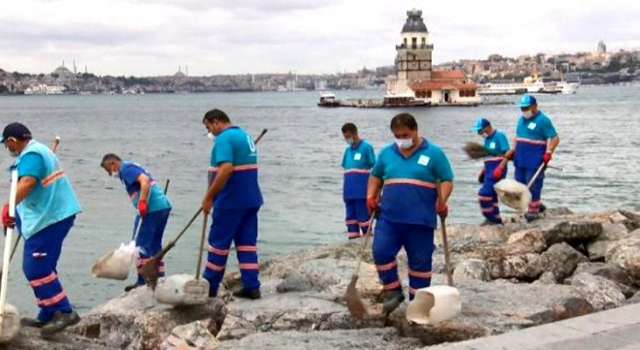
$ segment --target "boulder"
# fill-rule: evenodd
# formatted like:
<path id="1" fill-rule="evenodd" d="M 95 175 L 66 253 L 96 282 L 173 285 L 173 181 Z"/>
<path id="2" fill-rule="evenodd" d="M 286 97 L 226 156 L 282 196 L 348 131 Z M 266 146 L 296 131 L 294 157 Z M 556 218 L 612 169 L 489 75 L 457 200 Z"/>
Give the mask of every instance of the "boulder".
<path id="1" fill-rule="evenodd" d="M 101 340 L 88 338 L 68 332 L 64 332 L 47 339 L 43 339 L 40 335 L 40 330 L 35 328 L 22 327 L 19 334 L 9 343 L 0 346 L 0 349 L 15 350 L 40 350 L 44 349 L 51 350 L 76 350 L 80 349 L 103 350 L 116 350 L 121 348 L 113 345 Z"/>
<path id="2" fill-rule="evenodd" d="M 498 225 L 486 226 L 482 226 L 463 224 L 447 225 L 447 236 L 450 250 L 454 253 L 463 253 L 475 250 L 481 247 L 501 245 L 506 241 L 509 235 L 504 226 Z M 438 230 L 436 235 L 438 244 L 441 245 L 442 239 L 440 230 Z"/>
<path id="3" fill-rule="evenodd" d="M 606 253 L 605 260 L 609 263 L 619 266 L 624 269 L 626 273 L 630 276 L 636 285 L 640 285 L 640 228 L 630 233 L 629 237 L 616 242 L 615 244 L 610 245 Z"/>
<path id="4" fill-rule="evenodd" d="M 492 279 L 503 279 L 514 278 L 526 280 L 536 280 L 543 272 L 543 266 L 542 257 L 538 254 L 529 253 L 520 255 L 489 257 L 486 261 L 487 268 Z"/>
<path id="5" fill-rule="evenodd" d="M 556 284 L 558 283 L 558 279 L 554 274 L 554 273 L 550 271 L 546 271 L 533 283 L 538 284 Z"/>
<path id="6" fill-rule="evenodd" d="M 463 261 L 456 266 L 453 273 L 453 277 L 454 281 L 462 279 L 475 279 L 483 281 L 488 281 L 490 277 L 485 261 L 480 259 L 469 259 Z"/>
<path id="7" fill-rule="evenodd" d="M 583 292 L 587 300 L 593 307 L 597 311 L 618 307 L 622 305 L 626 298 L 616 283 L 600 276 L 596 276 L 586 273 L 581 273 L 572 277 L 571 281 L 571 285 Z"/>
<path id="8" fill-rule="evenodd" d="M 579 263 L 574 272 L 574 276 L 584 272 L 594 275 L 603 277 L 616 283 L 626 297 L 629 298 L 637 292 L 637 288 L 633 286 L 632 280 L 621 267 L 611 264 L 601 263 L 588 262 L 584 263 Z"/>
<path id="9" fill-rule="evenodd" d="M 548 247 L 542 231 L 536 228 L 522 231 L 513 234 L 508 238 L 506 247 L 505 248 L 505 253 L 509 255 L 532 253 L 541 253 Z"/>
<path id="10" fill-rule="evenodd" d="M 565 242 L 573 244 L 579 244 L 594 240 L 603 232 L 602 223 L 595 220 L 583 219 L 579 220 L 575 219 L 557 218 L 544 219 L 540 220 L 542 222 L 530 224 L 538 227 L 542 230 L 545 240 L 549 246 L 556 243 Z"/>
<path id="11" fill-rule="evenodd" d="M 573 273 L 578 263 L 587 262 L 588 258 L 581 254 L 568 244 L 563 242 L 552 245 L 549 249 L 542 254 L 542 262 L 544 271 L 552 272 L 558 281 L 562 281 Z"/>
<path id="12" fill-rule="evenodd" d="M 211 299 L 204 305 L 185 307 L 172 307 L 157 303 L 153 296 L 153 292 L 147 288 L 137 288 L 94 309 L 84 316 L 79 324 L 71 328 L 70 331 L 90 339 L 97 339 L 117 348 L 125 349 L 158 349 L 175 327 L 200 320 L 208 319 L 217 324 L 221 323 L 225 316 L 226 310 L 224 302 L 219 298 Z"/>
<path id="13" fill-rule="evenodd" d="M 619 240 L 629 236 L 629 231 L 625 225 L 620 223 L 603 223 L 603 232 L 597 239 L 588 243 L 587 248 L 590 261 L 604 261 L 607 251 L 612 244 Z"/>
<path id="14" fill-rule="evenodd" d="M 210 320 L 203 320 L 190 323 L 185 325 L 181 325 L 173 329 L 170 334 L 160 348 L 163 350 L 213 350 L 218 348 L 219 342 L 210 330 L 212 323 L 215 326 Z"/>
<path id="15" fill-rule="evenodd" d="M 359 349 L 382 350 L 410 350 L 422 347 L 422 343 L 416 339 L 400 337 L 396 329 L 392 328 L 341 330 L 308 332 L 300 331 L 291 331 L 260 333 L 253 334 L 238 340 L 224 342 L 216 349 L 221 350 L 249 349 L 254 350 L 269 350 L 276 349 L 299 350 L 317 349 L 330 350 L 348 350 Z"/>

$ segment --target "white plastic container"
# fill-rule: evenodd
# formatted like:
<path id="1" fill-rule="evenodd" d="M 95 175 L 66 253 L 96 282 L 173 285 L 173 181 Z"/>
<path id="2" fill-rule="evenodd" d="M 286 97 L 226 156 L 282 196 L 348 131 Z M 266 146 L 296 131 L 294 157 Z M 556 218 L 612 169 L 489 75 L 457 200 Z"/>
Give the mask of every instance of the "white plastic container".
<path id="1" fill-rule="evenodd" d="M 531 194 L 527 186 L 512 179 L 504 179 L 494 184 L 494 188 L 500 200 L 500 202 L 520 212 L 528 212 L 528 207 L 531 201 Z"/>
<path id="2" fill-rule="evenodd" d="M 91 270 L 94 277 L 118 280 L 126 280 L 128 276 L 130 268 L 136 261 L 138 257 L 134 241 L 131 241 L 128 245 L 123 244 L 118 248 L 108 253 L 98 260 L 93 266 Z"/>
<path id="3" fill-rule="evenodd" d="M 457 316 L 461 313 L 461 300 L 459 291 L 456 288 L 444 285 L 433 286 L 417 290 L 414 298 L 409 304 L 407 308 L 406 315 L 408 321 L 423 325 L 430 324 L 436 324 L 453 318 Z"/>
<path id="4" fill-rule="evenodd" d="M 154 292 L 154 296 L 157 302 L 176 306 L 191 305 L 201 305 L 206 303 L 209 297 L 209 284 L 207 280 L 203 279 L 195 279 L 193 275 L 182 274 L 173 275 L 160 279 Z"/>
<path id="5" fill-rule="evenodd" d="M 10 304 L 5 304 L 4 309 L 3 323 L 0 335 L 0 344 L 3 344 L 9 342 L 16 337 L 20 330 L 21 325 L 20 322 L 20 314 L 18 309 L 14 306 Z"/>

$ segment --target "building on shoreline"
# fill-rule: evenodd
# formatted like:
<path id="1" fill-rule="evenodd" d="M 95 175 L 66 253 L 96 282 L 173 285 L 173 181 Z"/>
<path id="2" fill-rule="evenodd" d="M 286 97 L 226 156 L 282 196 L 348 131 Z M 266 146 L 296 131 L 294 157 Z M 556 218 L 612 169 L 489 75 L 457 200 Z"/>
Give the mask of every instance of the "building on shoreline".
<path id="1" fill-rule="evenodd" d="M 388 77 L 386 81 L 388 96 L 412 96 L 417 99 L 427 100 L 432 106 L 445 105 L 476 105 L 481 103 L 481 98 L 477 93 L 478 86 L 467 77 L 462 70 L 444 70 L 434 71 L 432 65 L 432 56 L 434 47 L 429 40 L 429 32 L 423 19 L 421 10 L 413 9 L 407 12 L 407 19 L 401 31 L 402 43 L 396 46 L 395 74 Z"/>

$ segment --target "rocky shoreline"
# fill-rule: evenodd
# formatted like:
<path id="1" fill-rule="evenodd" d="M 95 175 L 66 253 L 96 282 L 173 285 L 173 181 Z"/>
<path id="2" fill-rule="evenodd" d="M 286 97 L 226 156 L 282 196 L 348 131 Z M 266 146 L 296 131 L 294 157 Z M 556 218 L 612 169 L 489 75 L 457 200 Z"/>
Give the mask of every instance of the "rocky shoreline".
<path id="1" fill-rule="evenodd" d="M 263 298 L 255 301 L 235 300 L 223 289 L 219 298 L 211 299 L 205 306 L 177 308 L 156 304 L 149 289 L 140 288 L 108 302 L 83 315 L 82 323 L 47 341 L 41 339 L 35 329 L 24 328 L 12 343 L 3 346 L 7 349 L 23 350 L 40 349 L 203 349 L 353 349 L 422 349 L 434 344 L 459 341 L 507 332 L 617 307 L 640 300 L 640 212 L 617 210 L 588 214 L 575 214 L 563 208 L 548 211 L 546 217 L 531 224 L 511 223 L 498 227 L 467 225 L 447 225 L 452 254 L 454 281 L 463 299 L 462 315 L 439 325 L 419 326 L 407 323 L 404 317 L 406 303 L 388 317 L 378 316 L 381 288 L 369 253 L 361 270 L 358 288 L 360 294 L 369 304 L 373 315 L 363 320 L 351 318 L 342 297 L 355 267 L 360 241 L 320 247 L 287 255 L 261 264 L 261 273 Z M 438 248 L 434 256 L 434 284 L 446 284 L 441 241 L 438 236 Z M 238 273 L 228 273 L 224 283 L 227 291 L 239 285 Z M 400 272 L 406 286 L 406 259 L 401 255 L 399 261 Z"/>

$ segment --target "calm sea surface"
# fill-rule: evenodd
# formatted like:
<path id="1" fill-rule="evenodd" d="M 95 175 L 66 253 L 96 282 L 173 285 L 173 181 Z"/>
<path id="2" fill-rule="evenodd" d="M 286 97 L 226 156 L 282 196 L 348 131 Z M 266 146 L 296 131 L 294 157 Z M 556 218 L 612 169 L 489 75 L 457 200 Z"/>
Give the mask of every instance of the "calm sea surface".
<path id="1" fill-rule="evenodd" d="M 259 247 L 262 260 L 291 251 L 328 243 L 346 241 L 341 193 L 341 158 L 345 145 L 339 128 L 348 121 L 357 123 L 361 135 L 378 148 L 393 140 L 388 128 L 390 118 L 401 110 L 367 109 L 326 109 L 315 106 L 319 93 L 246 93 L 85 96 L 28 96 L 0 98 L 0 128 L 13 120 L 25 123 L 39 141 L 50 144 L 58 134 L 62 140 L 57 153 L 78 194 L 83 210 L 65 243 L 59 269 L 61 280 L 76 307 L 83 312 L 120 293 L 126 283 L 92 278 L 89 268 L 100 256 L 130 239 L 135 213 L 122 186 L 99 167 L 100 158 L 109 151 L 144 165 L 162 184 L 167 179 L 171 180 L 169 196 L 174 206 L 164 240 L 175 235 L 199 207 L 204 190 L 211 143 L 201 122 L 204 112 L 215 107 L 224 109 L 235 123 L 257 136 L 264 127 L 270 130 L 259 145 L 260 178 L 265 204 L 261 209 Z M 548 170 L 542 198 L 549 206 L 567 206 L 576 211 L 593 211 L 624 206 L 635 207 L 640 189 L 639 172 L 640 86 L 583 87 L 574 95 L 540 95 L 539 106 L 553 119 L 562 141 L 552 163 L 564 170 Z M 484 116 L 513 138 L 519 110 L 514 104 L 469 108 L 435 108 L 410 110 L 418 119 L 422 135 L 443 147 L 452 162 L 456 176 L 454 193 L 450 202 L 452 222 L 478 223 L 482 221 L 476 198 L 476 176 L 482 165 L 468 160 L 461 148 L 467 140 L 482 141 L 469 130 L 477 117 Z M 167 270 L 171 273 L 195 273 L 200 219 L 167 256 Z M 36 311 L 32 293 L 21 272 L 20 253 L 11 266 L 9 301 L 28 315 Z M 338 98 L 375 97 L 381 92 L 345 92 L 337 92 Z M 0 166 L 5 170 L 13 161 L 4 149 L 0 149 Z M 0 198 L 8 198 L 9 182 L 0 187 Z M 230 263 L 235 270 L 235 256 L 230 256 Z M 518 96 L 504 98 L 516 102 Z"/>

